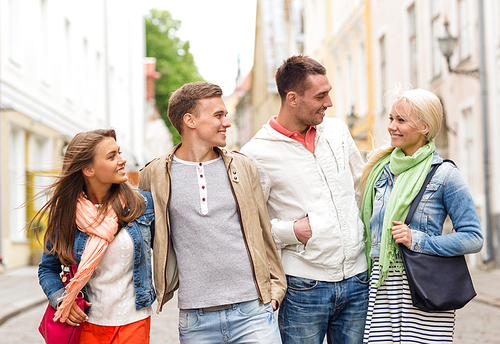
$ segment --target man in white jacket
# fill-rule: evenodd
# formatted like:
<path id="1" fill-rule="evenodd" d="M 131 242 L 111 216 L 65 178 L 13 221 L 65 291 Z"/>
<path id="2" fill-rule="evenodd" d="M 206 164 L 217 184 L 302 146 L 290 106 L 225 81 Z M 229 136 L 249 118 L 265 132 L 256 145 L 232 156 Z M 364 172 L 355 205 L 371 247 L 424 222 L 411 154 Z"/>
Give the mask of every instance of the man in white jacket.
<path id="1" fill-rule="evenodd" d="M 273 237 L 282 254 L 282 263 L 286 274 L 288 290 L 279 310 L 279 325 L 283 343 L 312 344 L 322 343 L 326 333 L 329 343 L 362 343 L 368 299 L 368 281 L 367 264 L 363 250 L 363 225 L 359 216 L 359 208 L 361 193 L 359 189 L 363 163 L 361 156 L 344 122 L 333 118 L 325 118 L 325 111 L 333 105 L 329 94 L 331 87 L 324 67 L 316 61 L 306 56 L 298 55 L 289 58 L 277 70 L 276 81 L 281 100 L 280 111 L 242 148 L 242 152 L 253 160 L 258 170 L 271 219 Z"/>

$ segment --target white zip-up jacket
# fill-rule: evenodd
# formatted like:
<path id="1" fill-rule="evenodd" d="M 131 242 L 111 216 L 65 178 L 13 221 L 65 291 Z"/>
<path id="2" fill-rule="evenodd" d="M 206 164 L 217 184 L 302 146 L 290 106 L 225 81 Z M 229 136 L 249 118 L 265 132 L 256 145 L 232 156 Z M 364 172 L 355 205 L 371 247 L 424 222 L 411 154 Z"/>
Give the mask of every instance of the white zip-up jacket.
<path id="1" fill-rule="evenodd" d="M 329 282 L 337 282 L 354 276 L 368 269 L 364 253 L 363 226 L 359 214 L 359 206 L 361 199 L 360 180 L 364 163 L 345 123 L 339 119 L 325 118 L 322 124 L 317 126 L 314 155 L 304 145 L 276 131 L 267 122 L 241 150 L 245 154 L 253 160 L 258 170 L 272 223 L 272 234 L 278 249 L 281 249 L 283 267 L 287 275 Z M 293 223 L 308 215 L 312 232 L 312 236 L 306 246 L 296 239 L 293 229 Z"/>

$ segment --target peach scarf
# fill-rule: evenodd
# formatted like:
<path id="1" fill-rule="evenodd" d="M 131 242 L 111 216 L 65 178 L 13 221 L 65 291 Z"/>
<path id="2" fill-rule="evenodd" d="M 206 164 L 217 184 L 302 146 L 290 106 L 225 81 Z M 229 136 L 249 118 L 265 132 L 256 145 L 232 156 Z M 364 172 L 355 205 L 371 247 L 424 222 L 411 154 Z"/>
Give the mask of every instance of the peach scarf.
<path id="1" fill-rule="evenodd" d="M 118 217 L 110 204 L 102 222 L 99 223 L 98 214 L 98 210 L 94 204 L 82 194 L 78 199 L 76 209 L 76 223 L 79 230 L 89 235 L 81 259 L 77 272 L 66 287 L 65 293 L 63 296 L 63 301 L 59 306 L 55 314 L 54 320 L 55 322 L 58 318 L 60 322 L 65 322 L 69 315 L 73 303 L 81 290 L 87 283 L 93 272 L 97 267 L 107 248 L 109 243 L 113 240 L 118 228 Z"/>

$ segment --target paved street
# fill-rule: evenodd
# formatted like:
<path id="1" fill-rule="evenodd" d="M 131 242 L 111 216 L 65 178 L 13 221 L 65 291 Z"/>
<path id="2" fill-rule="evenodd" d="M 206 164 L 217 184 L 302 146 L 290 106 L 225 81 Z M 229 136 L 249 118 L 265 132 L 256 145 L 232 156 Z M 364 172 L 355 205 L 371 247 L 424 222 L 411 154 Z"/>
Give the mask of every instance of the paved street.
<path id="1" fill-rule="evenodd" d="M 489 344 L 500 343 L 500 270 L 490 272 L 473 271 L 473 278 L 479 295 L 463 309 L 457 311 L 457 318 L 454 344 Z M 29 301 L 38 303 L 43 299 L 39 297 L 40 288 L 37 283 L 36 268 L 30 267 L 0 274 L 0 322 L 2 318 L 2 309 L 13 309 L 13 304 L 19 304 L 24 307 Z M 43 302 L 37 306 L 21 312 L 17 315 L 11 317 L 0 325 L 0 344 L 18 344 L 22 343 L 39 344 L 44 343 L 36 328 L 47 305 Z M 178 313 L 175 299 L 168 303 L 160 315 L 154 314 L 152 318 L 151 344 L 178 344 L 177 321 Z M 156 309 L 156 302 L 153 307 Z"/>

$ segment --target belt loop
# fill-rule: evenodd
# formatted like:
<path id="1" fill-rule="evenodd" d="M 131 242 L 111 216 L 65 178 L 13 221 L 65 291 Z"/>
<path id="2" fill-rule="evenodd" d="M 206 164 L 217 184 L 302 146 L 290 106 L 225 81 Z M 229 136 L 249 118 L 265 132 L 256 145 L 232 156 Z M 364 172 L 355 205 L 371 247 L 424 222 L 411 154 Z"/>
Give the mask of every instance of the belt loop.
<path id="1" fill-rule="evenodd" d="M 204 312 L 202 308 L 198 309 L 198 314 L 201 316 L 205 315 L 204 314 Z"/>

